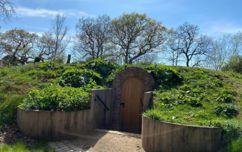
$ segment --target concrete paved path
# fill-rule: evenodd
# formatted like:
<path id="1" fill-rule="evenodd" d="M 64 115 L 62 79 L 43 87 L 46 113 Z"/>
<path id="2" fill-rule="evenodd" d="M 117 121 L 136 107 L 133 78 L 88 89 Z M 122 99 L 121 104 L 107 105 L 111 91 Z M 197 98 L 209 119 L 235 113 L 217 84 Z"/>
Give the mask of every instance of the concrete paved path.
<path id="1" fill-rule="evenodd" d="M 49 143 L 50 147 L 54 148 L 58 152 L 145 152 L 142 148 L 140 135 L 121 132 L 115 131 L 110 131 L 98 130 L 94 132 L 87 135 L 75 135 L 79 137 L 78 138 L 74 140 L 66 140 L 55 142 L 51 142 Z"/>

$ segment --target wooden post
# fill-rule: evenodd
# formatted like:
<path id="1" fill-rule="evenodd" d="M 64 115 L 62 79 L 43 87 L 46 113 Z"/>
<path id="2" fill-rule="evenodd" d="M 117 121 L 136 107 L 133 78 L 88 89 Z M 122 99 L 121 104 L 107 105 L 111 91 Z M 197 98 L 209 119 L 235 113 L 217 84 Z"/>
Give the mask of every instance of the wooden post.
<path id="1" fill-rule="evenodd" d="M 67 64 L 70 64 L 71 59 L 71 55 L 69 53 L 68 55 Z"/>

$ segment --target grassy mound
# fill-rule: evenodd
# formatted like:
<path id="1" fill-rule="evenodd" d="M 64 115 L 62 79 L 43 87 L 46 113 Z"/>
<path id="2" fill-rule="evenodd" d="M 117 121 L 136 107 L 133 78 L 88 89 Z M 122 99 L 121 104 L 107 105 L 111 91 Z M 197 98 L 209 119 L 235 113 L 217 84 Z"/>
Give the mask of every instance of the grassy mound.
<path id="1" fill-rule="evenodd" d="M 17 66 L 5 67 L 0 69 L 0 128 L 16 120 L 16 110 L 19 105 L 22 104 L 21 107 L 25 109 L 42 110 L 60 110 L 64 111 L 85 109 L 89 107 L 86 103 L 90 98 L 91 90 L 94 88 L 101 88 L 106 86 L 107 82 L 107 74 L 109 75 L 119 67 L 118 65 L 113 63 L 100 60 L 94 60 L 92 61 L 86 62 L 78 64 L 69 64 L 67 65 L 59 63 L 50 63 L 48 62 L 36 64 L 30 64 L 22 66 Z M 58 101 L 48 102 L 47 100 L 55 99 L 59 99 Z M 48 92 L 52 92 L 55 96 L 51 96 Z M 73 93 L 80 94 L 75 96 L 74 97 Z M 57 87 L 49 87 L 53 85 Z M 81 105 L 77 109 L 77 105 Z M 85 98 L 82 96 L 85 95 Z M 50 107 L 54 105 L 54 107 Z M 23 100 L 24 102 L 22 105 Z"/>
<path id="2" fill-rule="evenodd" d="M 215 126 L 222 127 L 226 136 L 223 137 L 226 142 L 232 138 L 239 137 L 242 133 L 242 117 L 241 113 L 242 101 L 242 75 L 238 74 L 217 72 L 212 70 L 208 70 L 195 68 L 169 67 L 183 80 L 179 83 L 176 83 L 172 85 L 160 85 L 155 91 L 154 104 L 152 109 L 145 112 L 145 115 L 151 118 L 162 121 L 167 121 L 175 123 L 194 125 L 205 126 Z M 156 66 L 157 68 L 163 69 L 163 67 Z M 172 82 L 169 81 L 168 84 Z"/>
<path id="3" fill-rule="evenodd" d="M 145 69 L 155 78 L 155 100 L 153 108 L 145 112 L 145 115 L 151 118 L 163 121 L 167 121 L 177 123 L 197 125 L 208 126 L 219 126 L 224 129 L 225 137 L 225 141 L 241 136 L 242 128 L 242 75 L 228 72 L 219 72 L 210 70 L 195 68 L 174 67 L 161 65 L 134 65 Z M 109 87 L 117 72 L 122 70 L 131 65 L 120 66 L 114 63 L 101 60 L 96 60 L 77 64 L 70 64 L 66 65 L 58 63 L 44 63 L 2 68 L 0 70 L 0 126 L 3 126 L 14 121 L 16 114 L 16 107 L 22 103 L 24 109 L 62 110 L 80 110 L 75 108 L 81 103 L 81 107 L 87 108 L 87 102 L 88 98 L 82 98 L 78 95 L 73 99 L 69 92 L 76 92 L 76 94 L 83 94 L 87 97 L 91 93 L 91 89 L 98 88 Z M 47 93 L 52 91 L 55 97 Z M 58 103 L 54 100 L 58 98 Z M 56 87 L 49 88 L 53 85 Z M 64 108 L 69 106 L 69 109 Z"/>

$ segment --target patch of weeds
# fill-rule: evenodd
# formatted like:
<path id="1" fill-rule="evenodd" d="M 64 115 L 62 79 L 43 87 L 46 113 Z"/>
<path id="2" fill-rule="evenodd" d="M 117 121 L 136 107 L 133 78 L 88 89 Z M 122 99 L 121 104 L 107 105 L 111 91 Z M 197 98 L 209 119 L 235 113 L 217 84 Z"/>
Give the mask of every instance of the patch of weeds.
<path id="1" fill-rule="evenodd" d="M 237 106 L 235 106 L 231 104 L 222 104 L 215 108 L 215 113 L 216 115 L 230 118 L 237 116 L 239 113 L 239 112 L 236 107 Z"/>

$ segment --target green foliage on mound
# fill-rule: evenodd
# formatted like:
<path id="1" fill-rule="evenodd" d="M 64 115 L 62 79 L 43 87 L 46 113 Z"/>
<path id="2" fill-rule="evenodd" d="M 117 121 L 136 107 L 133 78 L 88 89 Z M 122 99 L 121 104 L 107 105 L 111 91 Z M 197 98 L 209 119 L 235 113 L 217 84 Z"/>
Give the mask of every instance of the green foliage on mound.
<path id="1" fill-rule="evenodd" d="M 67 69 L 63 74 L 59 83 L 62 86 L 67 86 L 76 88 L 83 87 L 89 87 L 93 88 L 97 86 L 97 84 L 101 84 L 101 80 L 102 80 L 101 76 L 97 73 L 91 70 L 81 69 L 82 70 L 74 69 Z"/>
<path id="2" fill-rule="evenodd" d="M 224 149 L 224 152 L 241 152 L 242 148 L 242 138 L 238 138 L 238 139 L 233 140 L 229 142 L 229 145 L 228 143 Z"/>
<path id="3" fill-rule="evenodd" d="M 88 109 L 90 108 L 89 101 L 90 103 L 90 94 L 82 89 L 80 88 L 63 87 L 57 86 L 51 86 L 45 88 L 41 90 L 34 90 L 30 91 L 30 92 L 20 105 L 19 107 L 22 109 L 27 110 L 36 110 L 55 111 L 78 111 Z"/>
<path id="4" fill-rule="evenodd" d="M 94 59 L 96 60 L 92 60 L 85 63 L 84 66 L 87 69 L 91 69 L 96 72 L 100 74 L 104 79 L 106 78 L 113 73 L 116 69 L 120 67 L 119 65 L 113 62 L 105 61 L 101 59 Z"/>
<path id="5" fill-rule="evenodd" d="M 169 88 L 174 87 L 181 84 L 183 79 L 181 75 L 179 74 L 177 70 L 171 67 L 162 65 L 152 64 L 150 65 L 140 65 L 140 67 L 142 67 L 150 73 L 153 77 L 155 81 L 155 88 L 158 89 L 171 89 Z"/>
<path id="6" fill-rule="evenodd" d="M 218 72 L 210 70 L 195 68 L 173 67 L 169 66 L 152 64 L 126 65 L 121 66 L 114 63 L 98 59 L 86 62 L 73 64 L 48 63 L 50 62 L 20 66 L 0 68 L 0 127 L 15 120 L 17 106 L 21 105 L 21 107 L 27 110 L 54 110 L 65 111 L 80 110 L 89 108 L 91 89 L 103 87 L 111 87 L 111 83 L 117 73 L 128 67 L 140 67 L 144 69 L 154 77 L 155 83 L 155 95 L 153 108 L 145 112 L 146 116 L 159 120 L 185 124 L 213 126 L 218 126 L 224 128 L 224 141 L 228 141 L 233 138 L 237 138 L 242 135 L 242 116 L 241 112 L 242 104 L 242 75 L 231 72 Z"/>
<path id="7" fill-rule="evenodd" d="M 0 127 L 1 129 L 1 126 L 4 126 L 9 124 L 14 120 L 16 119 L 16 114 L 17 106 L 22 102 L 23 98 L 22 96 L 18 96 L 16 95 L 9 97 L 8 97 L 5 95 L 0 95 L 0 97 L 1 99 L 2 97 L 2 101 L 0 98 Z"/>
<path id="8" fill-rule="evenodd" d="M 213 126 L 222 127 L 224 130 L 224 141 L 227 141 L 238 136 L 242 135 L 242 120 L 240 115 L 242 100 L 241 92 L 235 88 L 233 81 L 229 79 L 232 77 L 228 74 L 216 72 L 211 70 L 199 69 L 193 68 L 171 67 L 174 73 L 179 73 L 179 75 L 182 79 L 182 82 L 176 84 L 178 85 L 169 85 L 169 88 L 160 86 L 159 88 L 155 90 L 154 104 L 152 109 L 145 112 L 145 115 L 151 118 L 162 121 L 167 121 L 175 123 L 194 125 L 207 126 Z M 242 79 L 237 79 L 240 80 L 236 82 L 242 89 L 242 87 L 240 83 Z"/>

